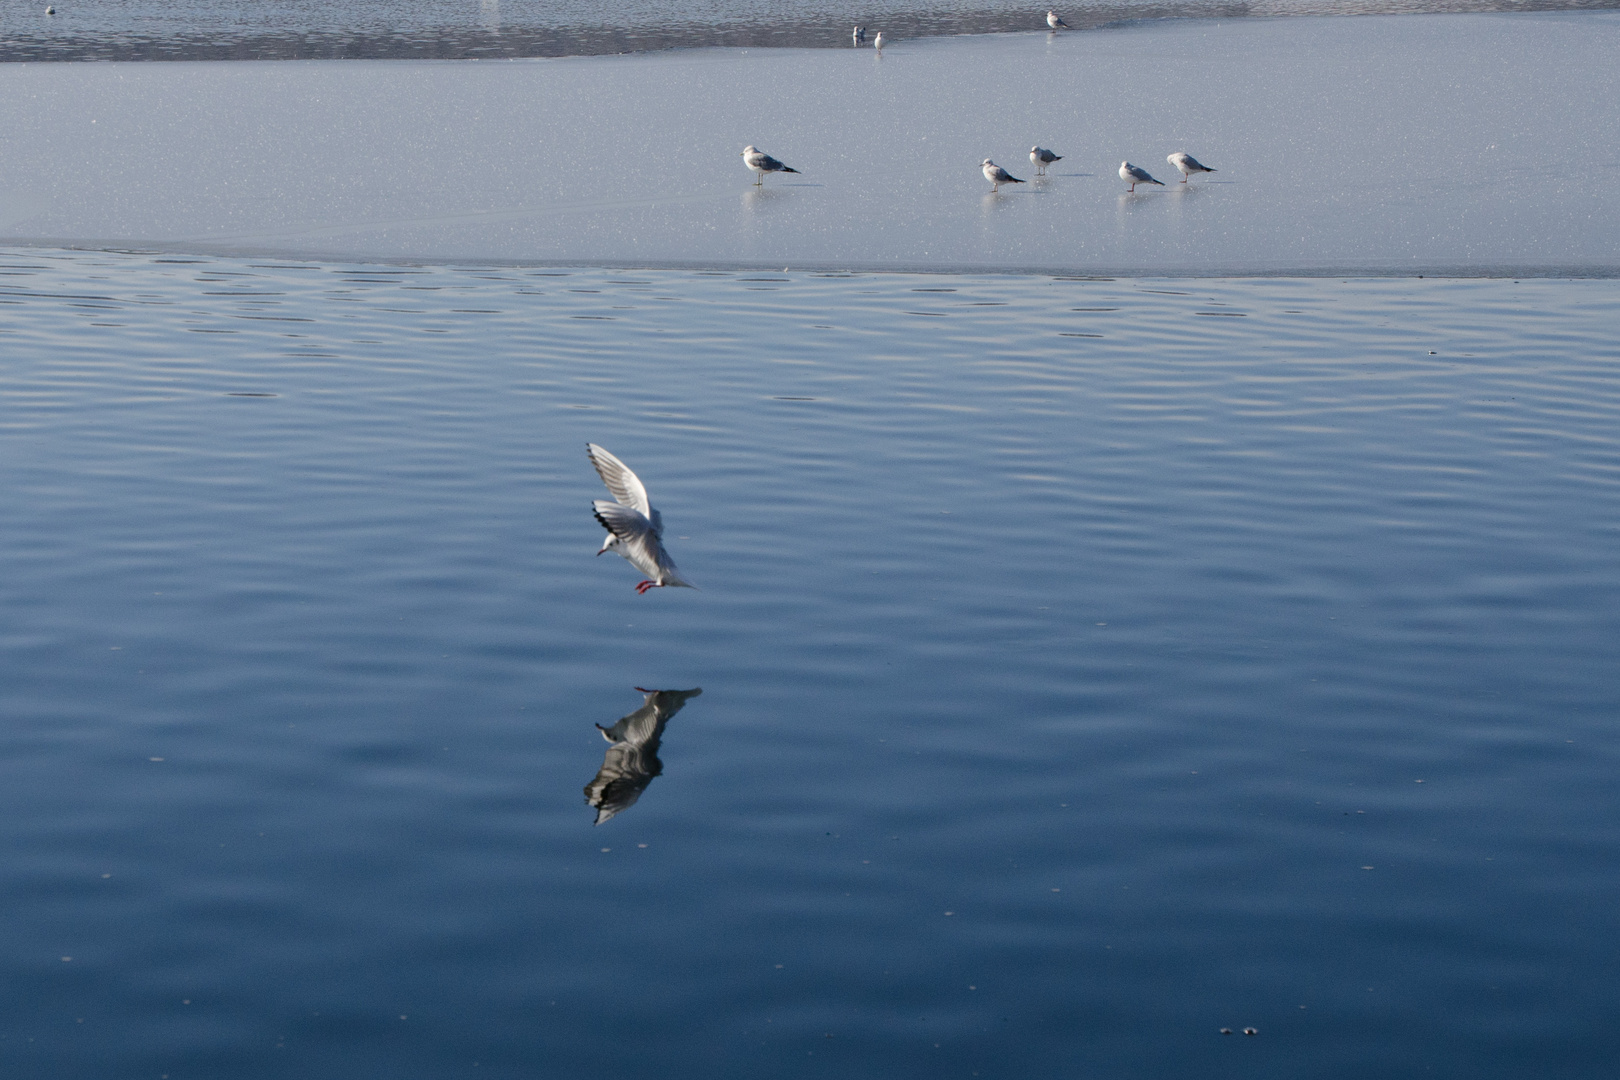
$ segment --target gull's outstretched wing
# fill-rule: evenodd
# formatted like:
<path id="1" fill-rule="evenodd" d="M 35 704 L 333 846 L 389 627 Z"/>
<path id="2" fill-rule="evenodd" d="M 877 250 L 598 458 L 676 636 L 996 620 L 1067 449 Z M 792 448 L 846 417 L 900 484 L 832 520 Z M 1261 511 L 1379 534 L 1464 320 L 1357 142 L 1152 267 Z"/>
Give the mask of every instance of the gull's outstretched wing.
<path id="1" fill-rule="evenodd" d="M 612 454 L 596 444 L 588 443 L 588 454 L 601 479 L 618 503 L 631 508 L 650 521 L 652 512 L 645 488 L 635 473 Z"/>

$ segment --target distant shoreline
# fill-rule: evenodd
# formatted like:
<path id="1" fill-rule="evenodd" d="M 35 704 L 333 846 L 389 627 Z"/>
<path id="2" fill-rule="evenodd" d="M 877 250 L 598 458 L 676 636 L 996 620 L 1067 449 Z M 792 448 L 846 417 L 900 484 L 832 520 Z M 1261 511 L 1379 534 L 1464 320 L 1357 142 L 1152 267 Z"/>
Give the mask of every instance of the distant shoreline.
<path id="1" fill-rule="evenodd" d="M 420 20 L 405 24 L 380 20 L 363 5 L 321 7 L 329 21 L 305 21 L 302 7 L 254 6 L 258 19 L 232 18 L 242 9 L 231 7 L 216 17 L 180 21 L 160 7 L 120 7 L 121 19 L 101 18 L 99 7 L 64 4 L 57 15 L 14 19 L 0 25 L 0 63 L 390 59 L 430 60 L 551 58 L 636 54 L 695 48 L 852 48 L 849 15 L 807 8 L 752 8 L 748 2 L 717 11 L 714 18 L 667 19 L 668 9 L 624 9 L 616 23 L 568 19 L 565 9 L 552 22 L 512 16 L 494 0 L 481 6 L 459 6 L 441 13 L 429 4 Z M 1105 0 L 1065 9 L 1073 33 L 1154 21 L 1417 14 L 1564 12 L 1620 10 L 1618 0 L 1170 0 Z M 851 8 L 874 29 L 883 28 L 891 41 L 984 34 L 1046 33 L 1028 5 L 985 6 L 970 10 L 882 10 L 883 0 Z"/>

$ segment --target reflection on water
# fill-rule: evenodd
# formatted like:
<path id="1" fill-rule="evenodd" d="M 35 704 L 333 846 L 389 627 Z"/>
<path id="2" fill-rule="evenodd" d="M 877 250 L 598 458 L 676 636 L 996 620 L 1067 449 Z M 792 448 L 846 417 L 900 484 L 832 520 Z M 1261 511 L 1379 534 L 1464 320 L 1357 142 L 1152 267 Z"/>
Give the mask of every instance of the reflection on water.
<path id="1" fill-rule="evenodd" d="M 596 726 L 610 744 L 598 773 L 584 788 L 587 803 L 598 811 L 594 824 L 600 825 L 634 804 L 662 767 L 658 752 L 665 725 L 683 707 L 687 700 L 701 694 L 701 689 L 650 691 L 637 687 L 645 696 L 644 704 L 609 727 Z"/>

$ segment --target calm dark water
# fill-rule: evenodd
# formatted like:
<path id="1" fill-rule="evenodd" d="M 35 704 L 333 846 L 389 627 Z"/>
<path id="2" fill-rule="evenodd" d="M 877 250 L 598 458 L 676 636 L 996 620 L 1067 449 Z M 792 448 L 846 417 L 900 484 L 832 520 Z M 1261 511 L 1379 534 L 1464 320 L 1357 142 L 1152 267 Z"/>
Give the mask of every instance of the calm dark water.
<path id="1" fill-rule="evenodd" d="M 1613 281 L 1133 281 L 285 264 L 31 250 L 0 258 L 0 871 L 0 1068 L 15 1078 L 697 1077 L 1594 1077 L 1616 1060 L 1620 579 L 1620 289 Z M 598 547 L 587 439 L 637 468 L 665 516 L 674 557 L 701 589 L 634 593 L 635 570 Z M 598 827 L 584 791 L 608 764 L 637 797 Z M 644 704 L 635 687 L 671 691 L 664 715 L 598 733 Z"/>
<path id="2" fill-rule="evenodd" d="M 47 17 L 44 4 L 14 2 L 0 17 L 0 62 L 50 60 L 165 60 L 526 57 L 602 54 L 703 46 L 850 47 L 855 22 L 884 30 L 887 40 L 943 35 L 1046 30 L 1044 8 L 1017 0 L 862 0 L 854 6 L 809 0 L 629 0 L 609 6 L 590 0 L 253 0 L 65 0 Z M 1076 31 L 1143 19 L 1460 12 L 1613 9 L 1620 0 L 1099 0 L 1065 7 L 1064 18 Z"/>

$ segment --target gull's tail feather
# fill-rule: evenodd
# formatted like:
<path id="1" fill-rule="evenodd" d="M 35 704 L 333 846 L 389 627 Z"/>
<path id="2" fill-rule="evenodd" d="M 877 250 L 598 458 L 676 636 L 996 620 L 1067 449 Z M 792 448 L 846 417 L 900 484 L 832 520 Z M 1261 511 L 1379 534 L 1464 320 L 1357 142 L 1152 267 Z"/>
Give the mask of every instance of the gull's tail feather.
<path id="1" fill-rule="evenodd" d="M 665 567 L 665 571 L 663 585 L 671 587 L 684 587 L 701 591 L 698 586 L 685 579 L 672 564 Z"/>

